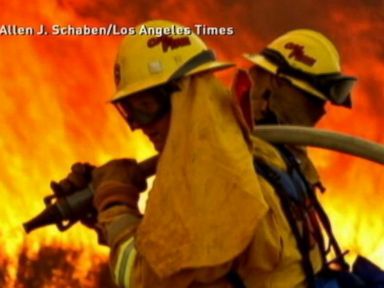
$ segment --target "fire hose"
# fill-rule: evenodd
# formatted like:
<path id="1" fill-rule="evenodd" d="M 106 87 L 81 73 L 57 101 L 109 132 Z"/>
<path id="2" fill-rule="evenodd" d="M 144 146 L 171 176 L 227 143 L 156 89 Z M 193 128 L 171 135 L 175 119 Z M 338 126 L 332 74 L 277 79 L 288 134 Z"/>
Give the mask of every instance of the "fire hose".
<path id="1" fill-rule="evenodd" d="M 384 164 L 384 145 L 346 134 L 322 129 L 310 128 L 298 126 L 260 125 L 254 131 L 254 136 L 258 137 L 268 142 L 275 144 L 283 144 L 323 148 L 340 152 L 366 159 L 380 164 Z M 44 226 L 55 224 L 60 232 L 68 229 L 75 223 L 92 213 L 92 205 L 93 191 L 90 185 L 86 188 L 67 196 L 58 198 L 54 195 L 50 195 L 44 198 L 46 207 L 40 214 L 23 224 L 24 229 L 27 233 Z M 158 156 L 154 156 L 138 164 L 147 178 L 155 174 Z"/>

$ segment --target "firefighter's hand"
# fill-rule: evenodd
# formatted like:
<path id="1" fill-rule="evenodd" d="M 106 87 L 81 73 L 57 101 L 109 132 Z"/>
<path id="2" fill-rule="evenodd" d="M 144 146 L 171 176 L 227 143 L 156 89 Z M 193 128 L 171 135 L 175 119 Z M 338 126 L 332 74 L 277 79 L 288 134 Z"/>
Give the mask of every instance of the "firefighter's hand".
<path id="1" fill-rule="evenodd" d="M 59 198 L 67 196 L 87 187 L 91 183 L 92 177 L 92 172 L 96 167 L 88 163 L 84 163 L 76 162 L 71 167 L 71 172 L 63 179 L 58 182 L 52 181 L 50 184 L 55 196 Z M 94 229 L 97 221 L 97 215 L 95 209 L 92 207 L 90 207 L 90 211 L 80 220 L 82 224 L 90 228 Z"/>
<path id="2" fill-rule="evenodd" d="M 88 163 L 84 163 L 76 162 L 71 167 L 71 172 L 63 179 L 58 182 L 52 181 L 50 185 L 54 193 L 58 197 L 64 197 L 70 195 L 79 190 L 86 188 L 92 179 L 92 172 L 94 169 L 96 167 Z"/>
<path id="3" fill-rule="evenodd" d="M 92 175 L 92 186 L 95 192 L 94 199 L 94 205 L 98 212 L 103 211 L 112 206 L 117 205 L 125 205 L 134 210 L 137 210 L 137 205 L 139 197 L 139 193 L 145 191 L 147 185 L 145 176 L 136 161 L 131 159 L 117 159 L 109 162 L 104 165 L 93 170 Z"/>

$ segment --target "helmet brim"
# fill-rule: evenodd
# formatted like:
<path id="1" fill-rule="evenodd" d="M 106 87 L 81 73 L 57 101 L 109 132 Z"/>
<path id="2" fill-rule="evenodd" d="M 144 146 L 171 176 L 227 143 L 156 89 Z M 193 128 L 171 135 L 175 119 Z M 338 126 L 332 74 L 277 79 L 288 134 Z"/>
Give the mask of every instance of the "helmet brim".
<path id="1" fill-rule="evenodd" d="M 114 102 L 120 100 L 118 99 L 124 98 L 145 90 L 158 86 L 165 84 L 171 80 L 175 80 L 164 76 L 159 74 L 156 78 L 155 74 L 148 82 L 148 80 L 134 83 L 134 84 L 128 86 L 124 89 L 119 90 L 114 96 L 110 102 Z M 189 76 L 203 72 L 215 72 L 221 70 L 227 69 L 235 66 L 233 63 L 217 61 L 213 61 L 211 62 L 205 63 L 193 69 L 184 75 Z"/>
<path id="2" fill-rule="evenodd" d="M 323 100 L 328 100 L 328 98 L 323 93 L 319 91 L 311 85 L 304 81 L 291 76 L 280 73 L 279 76 L 288 79 L 292 84 L 294 86 L 310 94 Z M 271 62 L 262 55 L 260 54 L 253 55 L 249 54 L 244 54 L 243 56 L 254 64 L 275 75 L 277 75 L 278 66 L 275 64 Z"/>

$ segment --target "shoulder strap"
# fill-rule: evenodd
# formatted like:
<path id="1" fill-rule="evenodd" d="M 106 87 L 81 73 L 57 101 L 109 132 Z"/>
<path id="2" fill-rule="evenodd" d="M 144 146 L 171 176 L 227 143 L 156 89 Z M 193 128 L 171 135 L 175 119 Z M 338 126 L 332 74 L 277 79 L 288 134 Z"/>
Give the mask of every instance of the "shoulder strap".
<path id="1" fill-rule="evenodd" d="M 285 146 L 277 146 L 287 166 L 287 172 L 283 171 L 271 165 L 267 164 L 264 160 L 257 158 L 254 159 L 254 165 L 256 172 L 264 178 L 271 184 L 280 200 L 285 215 L 294 235 L 299 250 L 302 256 L 302 267 L 306 277 L 309 288 L 316 288 L 314 270 L 310 258 L 310 250 L 311 250 L 309 238 L 311 233 L 308 227 L 309 221 L 314 229 L 313 233 L 321 251 L 324 263 L 326 263 L 326 255 L 332 247 L 336 256 L 335 260 L 331 261 L 338 264 L 343 270 L 348 271 L 349 267 L 344 258 L 344 256 L 334 236 L 329 219 L 317 198 L 316 194 L 302 172 L 300 166 L 295 157 Z M 235 270 L 231 270 L 226 277 L 235 288 L 246 288 L 241 278 Z M 301 232 L 292 210 L 294 205 L 299 206 L 302 213 L 302 217 L 304 221 Z M 326 250 L 321 230 L 321 226 L 326 233 L 329 240 L 329 246 Z M 314 209 L 316 215 L 310 215 L 314 213 L 308 213 L 310 209 Z"/>
<path id="2" fill-rule="evenodd" d="M 295 219 L 292 212 L 292 197 L 289 196 L 295 192 L 289 191 L 290 187 L 296 187 L 285 172 L 278 170 L 278 169 L 267 164 L 261 159 L 255 159 L 254 163 L 257 172 L 267 180 L 274 188 L 278 196 L 285 215 L 294 235 L 296 242 L 298 248 L 302 256 L 302 267 L 306 276 L 308 287 L 312 288 L 315 287 L 313 266 L 312 266 L 309 255 L 310 249 L 308 242 L 306 239 L 307 235 L 305 235 L 308 231 L 303 230 L 303 236 L 300 232 L 299 228 Z M 297 192 L 295 194 L 297 195 L 301 192 Z"/>
<path id="3" fill-rule="evenodd" d="M 345 271 L 349 271 L 349 264 L 345 260 L 345 255 L 348 251 L 345 253 L 343 253 L 334 235 L 332 228 L 331 223 L 324 209 L 320 203 L 314 190 L 314 189 L 307 180 L 302 171 L 299 163 L 294 155 L 286 146 L 282 145 L 277 145 L 276 147 L 280 152 L 289 167 L 290 166 L 297 173 L 306 187 L 306 192 L 307 190 L 309 200 L 315 211 L 318 220 L 314 219 L 313 224 L 320 226 L 323 228 L 327 236 L 329 242 L 327 248 L 325 248 L 324 240 L 321 233 L 321 228 L 315 229 L 318 230 L 317 234 L 319 234 L 317 238 L 322 237 L 318 241 L 321 251 L 323 255 L 323 258 L 325 265 L 324 269 L 332 263 L 338 265 L 340 270 Z M 334 259 L 327 263 L 326 258 L 327 255 L 332 248 L 335 255 Z M 318 219 L 321 222 L 319 224 Z"/>

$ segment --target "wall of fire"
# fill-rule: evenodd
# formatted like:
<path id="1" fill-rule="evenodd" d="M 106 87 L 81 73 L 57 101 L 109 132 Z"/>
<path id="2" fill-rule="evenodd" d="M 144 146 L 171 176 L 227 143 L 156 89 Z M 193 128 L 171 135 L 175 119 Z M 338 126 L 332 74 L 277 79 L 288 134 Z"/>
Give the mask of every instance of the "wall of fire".
<path id="1" fill-rule="evenodd" d="M 0 287 L 111 287 L 108 270 L 106 266 L 107 251 L 97 246 L 95 235 L 82 227 L 75 227 L 66 233 L 58 233 L 54 227 L 42 229 L 26 237 L 20 224 L 43 209 L 42 197 L 50 193 L 49 180 L 57 180 L 66 175 L 71 164 L 76 161 L 87 161 L 98 165 L 115 157 L 132 157 L 141 160 L 155 153 L 143 135 L 131 133 L 117 114 L 106 102 L 114 92 L 112 71 L 114 58 L 121 36 L 19 36 L 2 34 L 0 38 L 0 195 L 2 206 L 0 210 Z M 328 35 L 339 48 L 345 72 L 360 78 L 354 93 L 354 107 L 352 111 L 341 108 L 328 107 L 329 116 L 319 126 L 349 133 L 383 143 L 384 100 L 384 2 L 379 0 L 307 1 L 250 1 L 208 0 L 200 2 L 166 0 L 162 1 L 124 1 L 72 1 L 66 0 L 25 2 L 0 0 L 0 25 L 32 26 L 38 29 L 40 25 L 106 26 L 114 24 L 124 27 L 130 27 L 149 19 L 159 18 L 173 20 L 188 26 L 199 24 L 220 27 L 233 27 L 234 34 L 229 36 L 203 36 L 204 40 L 216 50 L 218 58 L 234 61 L 241 66 L 247 65 L 240 55 L 245 52 L 256 52 L 275 37 L 293 28 L 314 28 Z M 384 180 L 382 167 L 365 161 L 321 150 L 311 150 L 311 154 L 318 166 L 328 189 L 322 200 L 333 221 L 337 235 L 344 248 L 351 250 L 351 258 L 358 253 L 367 256 L 384 268 L 384 237 L 383 218 Z M 228 84 L 233 74 L 233 70 L 221 76 Z"/>

